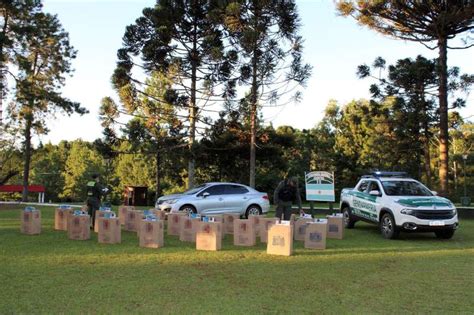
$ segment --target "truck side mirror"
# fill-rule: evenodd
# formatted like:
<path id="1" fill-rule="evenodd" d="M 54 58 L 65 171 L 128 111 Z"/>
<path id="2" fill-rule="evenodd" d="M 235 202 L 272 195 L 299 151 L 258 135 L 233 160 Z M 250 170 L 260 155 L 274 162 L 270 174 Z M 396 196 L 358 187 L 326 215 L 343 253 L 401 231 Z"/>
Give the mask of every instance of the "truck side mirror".
<path id="1" fill-rule="evenodd" d="M 381 196 L 381 193 L 379 191 L 375 190 L 371 190 L 369 193 L 369 195 L 376 196 Z"/>

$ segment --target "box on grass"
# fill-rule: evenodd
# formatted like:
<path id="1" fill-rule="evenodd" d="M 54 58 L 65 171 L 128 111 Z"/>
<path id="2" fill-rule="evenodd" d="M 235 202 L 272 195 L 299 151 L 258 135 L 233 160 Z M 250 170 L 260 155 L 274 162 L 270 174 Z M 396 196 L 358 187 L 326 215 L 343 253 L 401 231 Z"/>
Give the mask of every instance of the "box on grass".
<path id="1" fill-rule="evenodd" d="M 235 219 L 234 222 L 234 245 L 239 246 L 256 246 L 256 235 L 255 226 L 247 219 Z"/>
<path id="2" fill-rule="evenodd" d="M 158 219 L 154 221 L 150 220 L 141 220 L 140 224 L 139 243 L 139 247 L 154 248 L 162 248 L 164 245 L 164 221 Z"/>
<path id="3" fill-rule="evenodd" d="M 271 226 L 268 235 L 267 250 L 267 254 L 287 256 L 291 256 L 293 252 L 293 232 L 294 226 L 288 221 L 282 221 L 285 223 L 279 223 Z"/>
<path id="4" fill-rule="evenodd" d="M 96 211 L 95 217 L 94 228 L 94 232 L 98 233 L 99 229 L 98 220 L 100 218 L 102 218 L 111 213 L 114 213 L 114 217 L 115 217 L 115 213 L 110 210 L 112 209 L 105 207 L 101 207 L 100 209 Z"/>
<path id="5" fill-rule="evenodd" d="M 197 226 L 201 220 L 200 218 L 194 218 L 186 216 L 181 216 L 180 221 L 180 232 L 179 236 L 180 241 L 187 242 L 196 242 L 196 232 Z"/>
<path id="6" fill-rule="evenodd" d="M 263 215 L 249 215 L 248 218 L 253 225 L 255 226 L 256 236 L 259 237 L 260 235 L 260 225 L 261 219 L 265 218 L 267 216 Z"/>
<path id="7" fill-rule="evenodd" d="M 115 217 L 111 217 L 105 216 L 106 217 L 101 217 L 97 219 L 98 231 L 98 242 L 106 244 L 114 244 L 121 243 L 121 226 L 119 218 Z"/>
<path id="8" fill-rule="evenodd" d="M 82 211 L 76 211 L 71 215 L 69 217 L 67 230 L 68 238 L 74 240 L 86 240 L 90 239 L 90 216 L 84 212 L 78 213 Z"/>
<path id="9" fill-rule="evenodd" d="M 55 214 L 54 229 L 57 230 L 61 230 L 66 231 L 67 229 L 67 223 L 68 217 L 73 211 L 71 206 L 67 205 L 61 205 L 61 206 L 55 209 Z"/>
<path id="10" fill-rule="evenodd" d="M 328 222 L 327 233 L 327 238 L 336 239 L 343 239 L 344 233 L 344 221 L 343 214 L 341 213 L 334 213 L 336 214 L 328 215 L 327 218 Z"/>
<path id="11" fill-rule="evenodd" d="M 153 212 L 155 216 L 156 216 L 158 220 L 165 221 L 166 219 L 166 211 L 164 211 L 157 209 L 153 209 Z"/>
<path id="12" fill-rule="evenodd" d="M 214 215 L 210 215 L 205 217 L 206 219 L 207 217 L 209 221 L 207 222 L 217 222 L 221 223 L 221 238 L 223 239 L 225 235 L 224 230 L 225 225 L 224 216 L 223 214 L 218 214 Z M 205 221 L 204 217 L 202 221 Z"/>
<path id="13" fill-rule="evenodd" d="M 124 225 L 126 220 L 127 212 L 127 211 L 131 210 L 135 210 L 135 207 L 133 206 L 127 206 L 123 205 L 119 207 L 118 211 L 118 215 L 121 225 Z"/>
<path id="14" fill-rule="evenodd" d="M 224 234 L 233 234 L 234 232 L 234 221 L 240 218 L 240 215 L 238 214 L 225 214 L 223 215 L 224 221 Z"/>
<path id="15" fill-rule="evenodd" d="M 217 251 L 221 249 L 222 245 L 223 223 L 221 222 L 198 222 L 196 230 L 196 249 L 198 250 Z"/>
<path id="16" fill-rule="evenodd" d="M 124 228 L 124 230 L 133 232 L 137 232 L 138 228 L 138 225 L 141 220 L 143 216 L 143 212 L 139 210 L 128 210 L 126 213 Z"/>
<path id="17" fill-rule="evenodd" d="M 20 229 L 22 234 L 33 235 L 40 234 L 41 232 L 41 212 L 35 208 L 33 207 L 26 207 L 21 213 L 21 227 Z"/>
<path id="18" fill-rule="evenodd" d="M 268 237 L 268 232 L 270 228 L 270 227 L 279 222 L 279 219 L 275 217 L 276 218 L 264 218 L 260 220 L 260 241 L 264 243 L 267 243 Z"/>
<path id="19" fill-rule="evenodd" d="M 307 224 L 313 221 L 313 219 L 304 218 L 300 218 L 294 222 L 294 240 L 304 241 L 306 232 Z"/>
<path id="20" fill-rule="evenodd" d="M 316 219 L 312 222 L 308 223 L 306 229 L 306 233 L 304 241 L 304 247 L 310 249 L 326 249 L 327 220 L 325 219 Z"/>
<path id="21" fill-rule="evenodd" d="M 186 216 L 185 213 L 179 212 L 175 212 L 173 213 L 169 213 L 168 216 L 167 231 L 168 235 L 172 235 L 179 236 L 180 234 L 180 218 Z"/>

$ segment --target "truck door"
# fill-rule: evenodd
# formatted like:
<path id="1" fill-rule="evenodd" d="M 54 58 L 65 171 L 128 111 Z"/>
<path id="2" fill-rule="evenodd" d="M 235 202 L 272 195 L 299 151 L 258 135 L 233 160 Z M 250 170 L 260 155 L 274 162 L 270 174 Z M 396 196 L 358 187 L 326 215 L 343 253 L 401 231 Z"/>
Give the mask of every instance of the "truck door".
<path id="1" fill-rule="evenodd" d="M 377 197 L 369 195 L 369 187 L 372 181 L 368 180 L 362 180 L 356 189 L 353 199 L 353 208 L 352 210 L 354 214 L 362 218 L 373 221 L 377 221 L 376 209 L 374 203 Z"/>

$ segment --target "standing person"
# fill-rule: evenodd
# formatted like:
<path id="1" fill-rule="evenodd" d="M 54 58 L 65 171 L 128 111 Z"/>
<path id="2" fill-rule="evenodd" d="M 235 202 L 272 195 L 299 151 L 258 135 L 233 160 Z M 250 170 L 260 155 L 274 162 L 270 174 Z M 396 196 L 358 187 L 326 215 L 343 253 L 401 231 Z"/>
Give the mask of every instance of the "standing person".
<path id="1" fill-rule="evenodd" d="M 87 198 L 86 205 L 87 203 L 88 213 L 91 218 L 91 229 L 94 228 L 95 222 L 95 216 L 96 212 L 100 207 L 100 202 L 102 195 L 109 190 L 107 188 L 103 188 L 100 182 L 100 178 L 98 174 L 92 174 L 92 181 L 87 182 Z"/>
<path id="2" fill-rule="evenodd" d="M 293 177 L 289 177 L 284 180 L 280 182 L 274 192 L 274 203 L 276 206 L 276 217 L 281 219 L 283 213 L 284 220 L 290 220 L 292 210 L 291 212 L 293 202 L 297 202 L 296 203 L 299 209 L 300 213 L 302 213 L 302 209 L 300 193 L 298 186 L 297 178 Z"/>

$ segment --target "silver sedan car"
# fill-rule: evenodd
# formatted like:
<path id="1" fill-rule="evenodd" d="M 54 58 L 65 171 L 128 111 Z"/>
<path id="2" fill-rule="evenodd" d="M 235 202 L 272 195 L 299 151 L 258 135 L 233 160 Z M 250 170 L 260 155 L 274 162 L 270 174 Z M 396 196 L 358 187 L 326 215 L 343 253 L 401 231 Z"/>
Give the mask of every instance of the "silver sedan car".
<path id="1" fill-rule="evenodd" d="M 189 213 L 196 213 L 204 215 L 220 214 L 225 213 L 234 213 L 247 216 L 251 214 L 257 215 L 268 212 L 270 207 L 268 193 L 263 193 L 244 185 L 233 183 L 227 183 L 215 182 L 201 185 L 187 191 L 181 194 L 166 195 L 157 199 L 155 208 L 169 212 L 174 212 L 183 211 Z"/>

